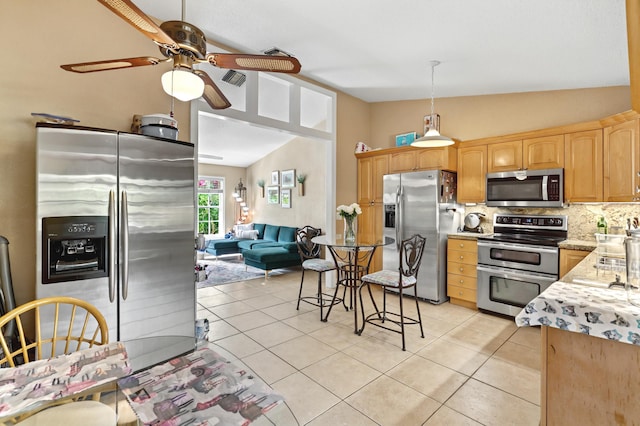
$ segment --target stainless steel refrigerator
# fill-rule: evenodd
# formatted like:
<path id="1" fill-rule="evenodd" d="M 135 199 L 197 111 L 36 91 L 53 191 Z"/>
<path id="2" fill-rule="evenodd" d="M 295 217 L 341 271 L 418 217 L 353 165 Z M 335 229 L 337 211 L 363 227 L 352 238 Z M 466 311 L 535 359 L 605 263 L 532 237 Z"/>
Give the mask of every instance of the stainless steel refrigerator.
<path id="1" fill-rule="evenodd" d="M 107 130 L 69 126 L 37 124 L 37 233 L 36 294 L 38 298 L 53 296 L 71 296 L 86 300 L 95 305 L 107 319 L 110 340 L 130 341 L 147 337 L 177 355 L 192 349 L 195 343 L 195 301 L 194 248 L 195 226 L 194 145 L 189 143 Z"/>
<path id="2" fill-rule="evenodd" d="M 427 239 L 418 276 L 417 291 L 418 297 L 437 304 L 447 301 L 446 286 L 446 247 L 448 234 L 456 232 L 458 224 L 456 220 L 460 213 L 460 207 L 456 202 L 456 173 L 436 170 L 385 175 L 383 179 L 384 227 L 384 235 L 394 239 L 395 243 L 383 247 L 383 268 L 389 270 L 398 270 L 400 241 L 418 233 Z M 412 295 L 414 290 L 404 291 Z"/>

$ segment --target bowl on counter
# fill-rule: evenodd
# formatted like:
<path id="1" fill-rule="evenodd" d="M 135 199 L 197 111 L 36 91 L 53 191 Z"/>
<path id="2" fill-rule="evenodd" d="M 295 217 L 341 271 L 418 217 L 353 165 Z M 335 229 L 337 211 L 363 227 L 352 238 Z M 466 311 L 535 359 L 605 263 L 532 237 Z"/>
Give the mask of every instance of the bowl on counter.
<path id="1" fill-rule="evenodd" d="M 157 124 L 150 124 L 141 126 L 140 130 L 143 135 L 159 137 L 173 140 L 177 140 L 178 134 L 178 129 L 175 127 L 165 125 Z"/>
<path id="2" fill-rule="evenodd" d="M 178 124 L 177 120 L 169 115 L 165 114 L 161 114 L 157 113 L 158 114 L 142 115 L 141 120 L 140 126 L 155 125 L 162 125 L 171 127 L 178 128 Z"/>

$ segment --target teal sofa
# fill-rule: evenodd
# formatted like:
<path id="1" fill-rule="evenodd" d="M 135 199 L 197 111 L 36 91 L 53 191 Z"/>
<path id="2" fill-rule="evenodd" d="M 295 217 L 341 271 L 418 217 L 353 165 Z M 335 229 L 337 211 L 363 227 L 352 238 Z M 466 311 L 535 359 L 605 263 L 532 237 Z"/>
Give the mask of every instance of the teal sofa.
<path id="1" fill-rule="evenodd" d="M 253 229 L 257 231 L 257 239 L 242 239 L 234 238 L 209 241 L 205 249 L 206 253 L 216 256 L 235 253 L 242 254 L 245 264 L 264 270 L 266 276 L 270 270 L 275 269 L 300 265 L 301 261 L 296 242 L 296 232 L 297 228 L 293 227 L 254 223 Z"/>

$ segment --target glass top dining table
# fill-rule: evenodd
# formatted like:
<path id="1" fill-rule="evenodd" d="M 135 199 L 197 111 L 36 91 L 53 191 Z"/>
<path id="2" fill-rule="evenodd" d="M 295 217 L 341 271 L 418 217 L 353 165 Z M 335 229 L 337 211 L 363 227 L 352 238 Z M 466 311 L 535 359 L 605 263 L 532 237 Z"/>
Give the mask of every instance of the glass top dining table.
<path id="1" fill-rule="evenodd" d="M 346 241 L 342 236 L 332 235 L 321 235 L 310 240 L 314 243 L 326 246 L 329 250 L 335 262 L 338 273 L 337 285 L 342 285 L 349 290 L 350 296 L 350 303 L 348 307 L 343 301 L 346 308 L 352 310 L 354 314 L 354 333 L 357 334 L 361 331 L 358 327 L 358 304 L 356 300 L 357 291 L 361 284 L 361 278 L 369 272 L 370 265 L 377 247 L 392 244 L 396 241 L 391 237 L 375 238 L 364 235 L 357 236 L 355 240 Z M 326 318 L 328 318 L 334 303 L 331 303 Z"/>

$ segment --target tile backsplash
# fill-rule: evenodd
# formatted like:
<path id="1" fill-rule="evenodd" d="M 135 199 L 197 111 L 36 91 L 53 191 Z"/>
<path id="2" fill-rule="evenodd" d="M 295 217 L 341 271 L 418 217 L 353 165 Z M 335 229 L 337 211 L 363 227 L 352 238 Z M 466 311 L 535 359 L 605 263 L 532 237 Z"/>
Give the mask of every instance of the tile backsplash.
<path id="1" fill-rule="evenodd" d="M 587 241 L 595 241 L 594 235 L 597 231 L 596 222 L 600 216 L 604 216 L 609 227 L 620 227 L 625 230 L 627 218 L 632 219 L 636 217 L 640 219 L 640 203 L 576 203 L 563 208 L 555 208 L 551 209 L 541 208 L 496 208 L 483 205 L 470 205 L 464 206 L 465 213 L 479 212 L 486 215 L 482 224 L 485 233 L 493 233 L 493 213 L 531 214 L 540 215 L 568 215 L 568 238 Z M 462 221 L 465 215 L 461 215 Z"/>

